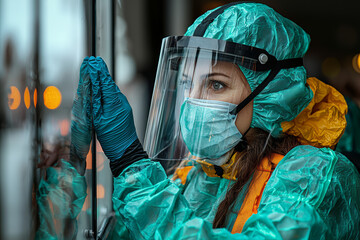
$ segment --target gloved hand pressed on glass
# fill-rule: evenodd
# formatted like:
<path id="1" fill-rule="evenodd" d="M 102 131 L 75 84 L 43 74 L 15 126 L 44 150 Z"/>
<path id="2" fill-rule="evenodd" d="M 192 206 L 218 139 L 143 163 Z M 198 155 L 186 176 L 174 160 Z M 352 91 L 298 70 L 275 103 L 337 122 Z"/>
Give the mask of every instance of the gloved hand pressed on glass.
<path id="1" fill-rule="evenodd" d="M 91 132 L 92 128 L 91 117 L 91 97 L 90 92 L 91 82 L 89 76 L 89 71 L 90 71 L 88 63 L 89 58 L 87 56 L 84 60 L 80 68 L 80 74 L 78 87 L 76 95 L 74 101 L 72 109 L 71 124 L 71 133 L 70 160 L 72 164 L 82 176 L 85 172 L 86 164 L 86 157 L 89 150 L 91 139 Z"/>
<path id="2" fill-rule="evenodd" d="M 110 75 L 106 64 L 102 58 L 98 57 L 90 57 L 88 63 L 91 74 L 90 75 L 92 91 L 93 120 L 98 139 L 106 155 L 110 160 L 110 166 L 114 176 L 119 175 L 123 169 L 138 160 L 148 158 L 147 154 L 144 151 L 138 139 L 135 128 L 133 119 L 132 110 L 126 98 L 121 92 Z"/>

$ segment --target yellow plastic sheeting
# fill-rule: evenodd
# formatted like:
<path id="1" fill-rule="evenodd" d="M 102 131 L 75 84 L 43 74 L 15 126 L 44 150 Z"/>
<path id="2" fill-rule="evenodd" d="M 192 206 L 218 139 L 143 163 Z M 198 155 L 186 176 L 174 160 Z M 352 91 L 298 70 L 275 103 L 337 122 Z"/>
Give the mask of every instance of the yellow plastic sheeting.
<path id="1" fill-rule="evenodd" d="M 281 125 L 283 132 L 297 137 L 301 144 L 310 145 L 317 147 L 328 147 L 333 148 L 338 142 L 343 133 L 346 126 L 346 120 L 345 116 L 347 112 L 347 105 L 345 99 L 337 90 L 315 78 L 307 78 L 307 83 L 315 95 L 309 104 L 296 118 L 291 121 L 282 123 Z"/>
<path id="2" fill-rule="evenodd" d="M 185 185 L 187 176 L 190 171 L 193 167 L 194 166 L 184 166 L 186 167 L 177 168 L 174 175 L 173 180 L 179 179 L 181 180 L 181 184 Z"/>
<path id="3" fill-rule="evenodd" d="M 235 164 L 240 157 L 241 155 L 241 153 L 237 152 L 235 152 L 232 156 L 229 162 L 219 167 L 221 167 L 223 171 L 223 173 L 221 177 L 230 180 L 236 180 L 236 171 L 234 171 Z M 199 163 L 200 163 L 203 170 L 206 174 L 207 176 L 212 177 L 220 177 L 216 172 L 214 165 L 206 162 L 207 161 L 201 160 L 195 160 Z"/>

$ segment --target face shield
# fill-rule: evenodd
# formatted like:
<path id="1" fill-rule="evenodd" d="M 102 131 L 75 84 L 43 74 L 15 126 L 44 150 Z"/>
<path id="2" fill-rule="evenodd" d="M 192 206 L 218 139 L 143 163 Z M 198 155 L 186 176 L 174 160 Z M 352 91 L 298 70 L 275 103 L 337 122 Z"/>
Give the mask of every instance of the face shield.
<path id="1" fill-rule="evenodd" d="M 144 144 L 145 149 L 152 160 L 183 160 L 187 159 L 204 160 L 219 166 L 230 157 L 233 148 L 242 140 L 242 135 L 236 126 L 241 124 L 241 119 L 236 118 L 238 112 L 256 96 L 256 92 L 260 92 L 265 86 L 260 85 L 252 93 L 246 80 L 240 69 L 242 67 L 254 71 L 266 71 L 271 70 L 268 78 L 263 81 L 268 83 L 284 65 L 282 61 L 278 61 L 264 50 L 227 41 L 198 37 L 181 36 L 177 37 L 168 37 L 163 40 L 150 110 Z"/>

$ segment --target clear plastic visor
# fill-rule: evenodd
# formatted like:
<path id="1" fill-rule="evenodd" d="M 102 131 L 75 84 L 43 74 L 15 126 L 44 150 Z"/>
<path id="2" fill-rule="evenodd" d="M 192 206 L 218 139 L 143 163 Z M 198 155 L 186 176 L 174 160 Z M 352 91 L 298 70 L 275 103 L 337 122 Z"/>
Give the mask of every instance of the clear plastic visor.
<path id="1" fill-rule="evenodd" d="M 243 66 L 247 68 L 255 68 L 259 60 L 246 56 L 237 55 L 218 49 L 213 49 L 190 45 L 180 46 L 179 42 L 174 43 L 174 38 L 166 38 L 163 42 L 153 94 L 145 137 L 144 146 L 151 159 L 156 160 L 171 160 L 176 161 L 190 159 L 214 159 L 227 153 L 229 148 L 233 148 L 239 133 L 235 127 L 239 120 L 229 113 L 243 100 L 250 94 L 251 90 L 239 66 Z"/>

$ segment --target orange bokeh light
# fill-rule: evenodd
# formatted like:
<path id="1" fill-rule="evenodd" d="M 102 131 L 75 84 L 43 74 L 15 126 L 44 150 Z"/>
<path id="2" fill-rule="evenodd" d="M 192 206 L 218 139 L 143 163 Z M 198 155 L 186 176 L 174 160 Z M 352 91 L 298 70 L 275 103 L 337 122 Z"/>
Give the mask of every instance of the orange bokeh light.
<path id="1" fill-rule="evenodd" d="M 35 109 L 37 105 L 37 90 L 35 87 L 33 98 Z"/>
<path id="2" fill-rule="evenodd" d="M 360 73 L 360 54 L 358 54 L 354 56 L 352 60 L 353 68 L 356 72 Z"/>
<path id="3" fill-rule="evenodd" d="M 45 106 L 49 109 L 55 109 L 59 107 L 61 103 L 62 99 L 61 93 L 58 88 L 57 88 L 54 86 L 50 86 L 45 89 L 43 96 Z"/>
<path id="4" fill-rule="evenodd" d="M 24 94 L 24 102 L 27 109 L 29 109 L 30 105 L 30 93 L 28 87 L 26 87 Z"/>
<path id="5" fill-rule="evenodd" d="M 20 104 L 21 98 L 21 96 L 19 90 L 14 86 L 10 86 L 10 93 L 8 95 L 8 105 L 11 110 L 14 110 L 18 108 Z"/>

